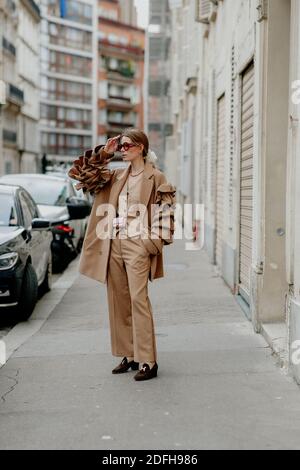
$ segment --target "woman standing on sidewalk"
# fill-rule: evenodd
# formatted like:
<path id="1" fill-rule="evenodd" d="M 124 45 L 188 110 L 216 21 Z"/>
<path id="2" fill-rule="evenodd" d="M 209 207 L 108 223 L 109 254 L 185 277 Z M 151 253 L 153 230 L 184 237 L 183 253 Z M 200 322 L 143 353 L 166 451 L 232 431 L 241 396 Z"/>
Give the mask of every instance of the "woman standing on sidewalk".
<path id="1" fill-rule="evenodd" d="M 105 146 L 98 146 L 93 150 L 86 151 L 85 155 L 74 161 L 73 166 L 69 172 L 69 176 L 79 181 L 75 188 L 95 194 L 93 205 L 83 245 L 80 261 L 79 270 L 82 274 L 107 284 L 107 292 L 110 326 L 112 355 L 123 358 L 121 362 L 112 372 L 118 374 L 131 370 L 139 370 L 135 376 L 135 380 L 146 380 L 157 376 L 158 365 L 152 309 L 148 294 L 148 279 L 152 280 L 164 276 L 163 267 L 163 245 L 173 243 L 175 198 L 176 188 L 166 182 L 164 174 L 155 167 L 154 161 L 156 157 L 149 149 L 148 137 L 140 129 L 128 128 L 122 135 L 108 140 Z M 108 164 L 117 150 L 121 150 L 123 159 L 129 163 L 126 169 L 109 170 Z"/>

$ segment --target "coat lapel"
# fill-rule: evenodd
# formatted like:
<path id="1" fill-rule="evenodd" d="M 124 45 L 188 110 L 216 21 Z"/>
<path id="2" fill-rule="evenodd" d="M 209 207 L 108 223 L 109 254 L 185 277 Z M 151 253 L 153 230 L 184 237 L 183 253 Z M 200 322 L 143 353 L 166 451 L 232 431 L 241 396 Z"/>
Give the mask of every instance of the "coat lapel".
<path id="1" fill-rule="evenodd" d="M 131 165 L 129 165 L 125 170 L 117 175 L 115 183 L 112 185 L 109 199 L 109 203 L 113 205 L 116 209 L 119 195 L 121 191 L 129 173 Z"/>
<path id="2" fill-rule="evenodd" d="M 153 174 L 154 174 L 152 165 L 148 162 L 145 162 L 145 167 L 141 188 L 140 199 L 140 203 L 147 207 L 151 194 L 153 188 L 154 182 Z"/>
<path id="3" fill-rule="evenodd" d="M 152 165 L 148 162 L 145 162 L 145 166 L 142 183 L 140 197 L 140 203 L 147 207 L 151 194 L 153 187 L 154 181 L 153 174 L 154 174 Z M 118 198 L 121 191 L 125 183 L 131 168 L 131 164 L 129 164 L 127 168 L 123 171 L 117 175 L 115 183 L 112 186 L 110 194 L 109 203 L 113 205 L 117 209 Z"/>

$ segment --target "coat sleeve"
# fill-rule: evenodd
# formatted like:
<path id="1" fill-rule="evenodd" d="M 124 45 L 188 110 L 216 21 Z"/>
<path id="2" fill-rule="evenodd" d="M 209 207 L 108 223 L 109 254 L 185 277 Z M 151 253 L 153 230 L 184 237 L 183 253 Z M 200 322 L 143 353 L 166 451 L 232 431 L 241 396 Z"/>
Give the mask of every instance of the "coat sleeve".
<path id="1" fill-rule="evenodd" d="M 71 168 L 68 172 L 68 176 L 78 181 L 75 187 L 77 190 L 82 189 L 84 193 L 88 191 L 93 195 L 99 193 L 103 187 L 110 182 L 114 174 L 114 170 L 110 170 L 107 165 L 107 159 L 113 155 L 104 151 L 104 145 L 98 145 L 93 149 L 85 151 L 84 155 L 75 160 Z"/>
<path id="2" fill-rule="evenodd" d="M 154 209 L 154 213 L 152 218 L 151 235 L 152 240 L 155 244 L 159 243 L 162 245 L 167 245 L 172 244 L 174 240 L 175 224 L 176 195 L 176 188 L 165 180 L 167 179 L 163 175 L 163 182 L 157 187 Z"/>
<path id="3" fill-rule="evenodd" d="M 174 240 L 175 224 L 176 193 L 176 188 L 169 183 L 165 182 L 160 185 L 157 189 L 157 195 L 155 204 L 159 206 L 154 218 L 154 224 L 159 233 L 159 237 L 161 238 L 164 245 L 172 244 Z"/>

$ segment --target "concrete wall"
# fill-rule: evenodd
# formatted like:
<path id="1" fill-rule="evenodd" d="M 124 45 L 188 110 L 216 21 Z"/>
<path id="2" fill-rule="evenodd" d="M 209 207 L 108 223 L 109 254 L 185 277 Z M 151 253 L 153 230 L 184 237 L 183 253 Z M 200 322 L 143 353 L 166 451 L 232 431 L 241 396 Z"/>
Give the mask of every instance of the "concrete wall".
<path id="1" fill-rule="evenodd" d="M 300 384 L 300 354 L 295 358 L 299 360 L 295 362 L 294 357 L 297 347 L 299 351 L 300 329 L 300 183 L 300 161 L 299 157 L 300 135 L 299 121 L 300 117 L 298 95 L 294 95 L 299 86 L 296 82 L 300 78 L 300 6 L 298 0 L 292 0 L 291 28 L 290 81 L 289 93 L 290 93 L 289 108 L 288 147 L 287 172 L 287 198 L 286 202 L 287 212 L 287 233 L 286 256 L 287 261 L 286 268 L 287 281 L 289 285 L 289 289 L 287 297 L 288 312 L 288 340 L 289 348 L 290 368 L 298 383 Z M 296 89 L 291 85 L 295 82 L 296 84 Z"/>
<path id="2" fill-rule="evenodd" d="M 199 68 L 198 82 L 199 92 L 203 95 L 198 100 L 196 114 L 203 120 L 201 142 L 196 145 L 201 148 L 200 161 L 200 184 L 205 187 L 202 192 L 205 211 L 207 242 L 210 258 L 214 261 L 215 233 L 215 207 L 217 132 L 216 125 L 216 102 L 225 92 L 226 120 L 225 124 L 226 138 L 224 162 L 225 166 L 224 185 L 224 216 L 225 222 L 222 255 L 223 260 L 221 274 L 233 292 L 236 288 L 237 280 L 237 268 L 239 220 L 239 147 L 240 111 L 239 95 L 240 91 L 240 74 L 253 58 L 255 47 L 255 2 L 229 0 L 225 2 L 219 2 L 216 20 L 208 25 L 200 25 L 201 31 L 202 52 L 198 51 L 202 58 L 202 64 Z M 231 106 L 234 106 L 233 123 L 231 121 Z M 234 48 L 233 60 L 231 60 L 232 48 Z"/>
<path id="3" fill-rule="evenodd" d="M 258 321 L 262 323 L 285 320 L 285 294 L 288 288 L 286 281 L 285 263 L 286 201 L 286 166 L 289 94 L 290 31 L 290 0 L 275 0 L 269 3 L 268 17 L 266 31 L 258 33 L 263 35 L 265 45 L 263 67 L 264 79 L 259 85 L 265 98 L 265 105 L 259 118 L 262 123 L 263 135 L 261 139 L 261 145 L 257 146 L 259 155 L 257 173 L 262 175 L 258 185 L 258 204 L 261 208 L 260 224 L 257 229 L 261 238 L 257 261 L 261 260 L 263 267 L 263 282 L 258 317 Z M 261 23 L 259 28 L 266 28 Z"/>
<path id="4" fill-rule="evenodd" d="M 262 2 L 266 8 L 261 16 L 257 10 L 258 1 L 254 0 L 234 0 L 218 1 L 217 16 L 207 24 L 198 23 L 193 16 L 196 1 L 186 0 L 181 2 L 175 2 L 172 11 L 172 109 L 176 150 L 178 164 L 177 182 L 184 171 L 183 148 L 184 123 L 191 114 L 192 105 L 188 88 L 189 79 L 195 72 L 197 85 L 194 101 L 195 111 L 194 130 L 192 134 L 192 149 L 193 187 L 191 199 L 194 204 L 201 202 L 205 204 L 205 247 L 213 264 L 215 260 L 216 226 L 215 197 L 216 157 L 216 105 L 218 98 L 225 93 L 226 106 L 225 127 L 226 131 L 224 188 L 224 214 L 225 224 L 222 247 L 222 263 L 220 274 L 235 295 L 238 291 L 239 275 L 239 242 L 240 222 L 239 217 L 240 177 L 241 76 L 247 65 L 253 61 L 255 73 L 254 84 L 254 107 L 253 230 L 250 298 L 246 316 L 252 319 L 254 329 L 260 333 L 268 323 L 281 323 L 289 329 L 290 369 L 300 384 L 300 365 L 292 363 L 295 341 L 300 341 L 300 167 L 299 152 L 300 138 L 299 91 L 296 105 L 290 98 L 293 92 L 292 83 L 300 78 L 300 6 L 298 0 L 271 0 Z M 179 197 L 184 201 L 186 197 L 179 183 Z"/>

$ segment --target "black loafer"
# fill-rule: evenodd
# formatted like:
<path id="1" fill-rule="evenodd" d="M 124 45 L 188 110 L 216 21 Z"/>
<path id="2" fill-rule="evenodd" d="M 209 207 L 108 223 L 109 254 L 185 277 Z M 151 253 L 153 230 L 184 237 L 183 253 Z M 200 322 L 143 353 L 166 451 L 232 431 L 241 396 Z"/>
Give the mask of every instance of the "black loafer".
<path id="1" fill-rule="evenodd" d="M 112 371 L 113 374 L 118 374 L 127 372 L 130 368 L 133 370 L 138 370 L 139 366 L 139 363 L 132 361 L 128 362 L 127 358 L 125 357 L 124 357 L 120 364 L 115 368 Z"/>
<path id="2" fill-rule="evenodd" d="M 136 381 L 140 381 L 152 379 L 152 378 L 157 377 L 158 366 L 156 362 L 153 367 L 152 366 L 151 370 L 148 364 L 143 364 L 142 368 L 139 371 L 134 377 L 134 378 Z"/>

